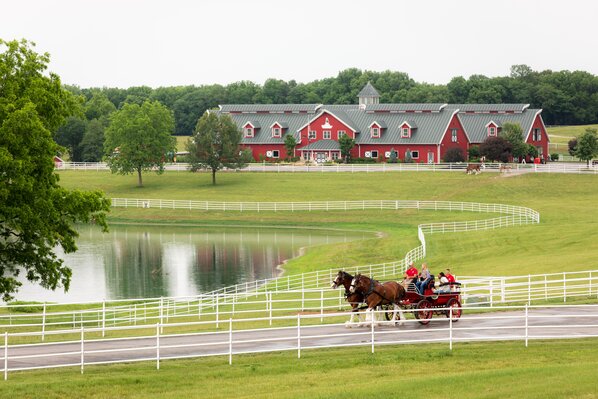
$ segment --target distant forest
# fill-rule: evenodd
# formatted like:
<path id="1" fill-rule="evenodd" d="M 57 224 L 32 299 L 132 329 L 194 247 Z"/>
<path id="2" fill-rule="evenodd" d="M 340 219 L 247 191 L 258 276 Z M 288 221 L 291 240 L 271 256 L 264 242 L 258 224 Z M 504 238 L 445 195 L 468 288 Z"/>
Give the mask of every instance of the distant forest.
<path id="1" fill-rule="evenodd" d="M 525 65 L 514 65 L 509 76 L 491 78 L 481 75 L 473 75 L 469 78 L 455 77 L 447 85 L 439 85 L 415 82 L 407 73 L 388 71 L 381 72 L 365 71 L 353 68 L 341 71 L 337 76 L 307 83 L 269 79 L 262 85 L 247 81 L 236 82 L 225 86 L 217 85 L 162 87 L 154 89 L 146 86 L 126 88 L 81 88 L 74 86 L 66 86 L 73 93 L 82 96 L 87 122 L 105 115 L 129 102 L 140 103 L 146 100 L 158 100 L 174 112 L 177 135 L 191 135 L 199 117 L 207 110 L 222 104 L 245 104 L 262 103 L 266 104 L 291 103 L 353 104 L 357 102 L 357 94 L 369 80 L 381 94 L 380 102 L 389 103 L 530 103 L 532 108 L 542 108 L 544 121 L 548 125 L 569 125 L 598 123 L 598 76 L 582 71 L 535 71 Z"/>

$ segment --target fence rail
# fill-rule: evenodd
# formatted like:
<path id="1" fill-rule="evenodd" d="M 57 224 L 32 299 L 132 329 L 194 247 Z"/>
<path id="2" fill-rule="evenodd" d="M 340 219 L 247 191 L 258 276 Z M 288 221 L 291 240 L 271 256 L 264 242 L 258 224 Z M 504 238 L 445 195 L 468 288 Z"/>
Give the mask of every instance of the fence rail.
<path id="1" fill-rule="evenodd" d="M 4 333 L 1 363 L 5 381 L 10 372 L 45 368 L 68 367 L 79 367 L 83 374 L 86 365 L 142 361 L 155 361 L 158 370 L 161 360 L 209 356 L 227 356 L 230 365 L 233 361 L 233 355 L 277 351 L 296 351 L 299 359 L 302 350 L 333 347 L 368 346 L 373 354 L 381 345 L 429 342 L 446 343 L 451 351 L 455 343 L 471 341 L 521 340 L 527 348 L 530 340 L 598 337 L 598 305 L 585 305 L 553 307 L 524 305 L 517 307 L 499 307 L 508 312 L 494 313 L 465 314 L 456 325 L 452 308 L 447 310 L 447 317 L 433 318 L 425 330 L 408 327 L 419 322 L 414 318 L 408 318 L 398 327 L 392 322 L 366 323 L 364 329 L 345 329 L 343 321 L 347 313 L 331 313 L 316 315 L 304 315 L 300 314 L 275 317 L 276 322 L 285 325 L 267 328 L 243 328 L 244 320 L 236 320 L 230 317 L 222 322 L 224 328 L 219 332 L 168 333 L 171 328 L 195 327 L 216 322 L 158 323 L 132 327 L 113 327 L 106 329 L 111 332 L 135 329 L 142 331 L 140 336 L 118 339 L 98 339 L 89 337 L 101 329 L 81 326 L 76 337 L 65 342 L 53 344 L 14 344 L 9 343 L 22 337 L 35 337 L 40 332 L 28 332 Z M 272 322 L 272 318 L 252 318 L 253 322 Z M 73 333 L 68 330 L 52 332 L 57 335 Z M 482 311 L 488 308 L 481 307 L 475 309 Z M 412 314 L 420 310 L 407 310 Z"/>
<path id="2" fill-rule="evenodd" d="M 253 163 L 242 169 L 236 170 L 222 170 L 226 172 L 260 172 L 283 173 L 363 173 L 386 172 L 462 172 L 467 168 L 467 163 L 437 163 L 429 164 L 425 163 L 369 164 L 359 164 L 303 165 L 276 163 Z M 563 173 L 586 174 L 598 174 L 598 165 L 593 165 L 589 167 L 583 163 L 574 163 L 561 162 L 545 164 L 524 164 L 486 163 L 482 170 L 490 172 L 519 173 Z M 106 163 L 81 163 L 63 162 L 56 165 L 56 170 L 76 170 L 91 171 L 110 170 Z M 164 168 L 169 171 L 189 171 L 189 164 L 183 163 L 167 163 Z"/>

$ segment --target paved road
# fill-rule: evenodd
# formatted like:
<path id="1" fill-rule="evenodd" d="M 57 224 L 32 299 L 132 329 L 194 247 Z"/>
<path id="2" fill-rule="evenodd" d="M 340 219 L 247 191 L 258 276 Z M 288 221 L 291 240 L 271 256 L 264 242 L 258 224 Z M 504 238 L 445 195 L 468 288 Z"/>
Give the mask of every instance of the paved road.
<path id="1" fill-rule="evenodd" d="M 529 310 L 528 337 L 533 338 L 552 338 L 598 336 L 598 307 L 585 306 L 581 307 L 556 307 Z M 464 314 L 460 321 L 453 324 L 452 338 L 454 342 L 463 341 L 525 339 L 525 313 L 509 311 L 472 315 Z M 8 371 L 27 368 L 50 367 L 81 364 L 81 343 L 67 343 L 12 346 L 8 348 Z M 155 360 L 157 355 L 157 337 L 149 338 L 84 341 L 84 364 L 109 363 L 123 361 Z M 225 355 L 229 353 L 229 331 L 215 333 L 172 336 L 160 336 L 160 359 L 215 355 Z M 441 315 L 435 315 L 431 323 L 425 327 L 412 319 L 401 326 L 381 325 L 376 327 L 374 341 L 376 345 L 387 344 L 402 344 L 412 342 L 449 342 L 448 319 Z M 318 347 L 348 345 L 371 345 L 371 327 L 346 328 L 342 325 L 303 326 L 300 330 L 301 349 Z M 297 326 L 283 329 L 233 332 L 233 354 L 297 349 L 298 341 Z M 1 368 L 3 364 L 4 351 L 0 348 Z"/>

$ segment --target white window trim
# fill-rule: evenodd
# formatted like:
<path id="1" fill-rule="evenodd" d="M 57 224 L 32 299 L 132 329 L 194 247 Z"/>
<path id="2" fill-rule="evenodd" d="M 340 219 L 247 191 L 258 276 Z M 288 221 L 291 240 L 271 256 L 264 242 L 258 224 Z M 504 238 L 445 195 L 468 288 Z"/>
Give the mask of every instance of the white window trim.
<path id="1" fill-rule="evenodd" d="M 308 139 L 316 139 L 317 137 L 317 132 L 314 130 L 312 130 L 308 132 Z M 313 137 L 312 135 L 313 132 Z"/>
<path id="2" fill-rule="evenodd" d="M 488 129 L 488 136 L 492 136 L 493 137 L 497 136 L 497 128 L 494 126 L 489 126 Z"/>
<path id="3" fill-rule="evenodd" d="M 331 131 L 329 130 L 324 130 L 323 133 L 323 139 L 331 139 L 332 135 L 331 137 Z"/>
<path id="4" fill-rule="evenodd" d="M 451 129 L 451 142 L 455 143 L 456 142 L 458 141 L 458 130 L 456 129 Z"/>
<path id="5" fill-rule="evenodd" d="M 379 154 L 378 150 L 371 150 L 371 158 L 378 158 Z M 374 157 L 374 153 L 376 154 Z"/>
<path id="6" fill-rule="evenodd" d="M 408 127 L 401 127 L 401 138 L 410 138 L 411 136 L 411 129 Z"/>
<path id="7" fill-rule="evenodd" d="M 254 137 L 254 128 L 250 127 L 245 127 L 244 130 L 244 137 Z"/>
<path id="8" fill-rule="evenodd" d="M 339 139 L 343 136 L 341 135 L 346 135 L 346 131 L 344 130 L 340 130 L 338 131 L 337 132 L 337 138 Z"/>
<path id="9" fill-rule="evenodd" d="M 279 150 L 272 150 L 272 158 L 279 158 L 280 154 Z"/>
<path id="10" fill-rule="evenodd" d="M 378 127 L 372 127 L 371 130 L 371 137 L 375 138 L 379 138 L 380 136 L 380 128 Z"/>
<path id="11" fill-rule="evenodd" d="M 419 150 L 412 150 L 411 153 L 411 158 L 414 159 L 419 159 Z"/>
<path id="12" fill-rule="evenodd" d="M 272 128 L 272 137 L 281 137 L 281 128 L 279 127 L 276 127 Z"/>

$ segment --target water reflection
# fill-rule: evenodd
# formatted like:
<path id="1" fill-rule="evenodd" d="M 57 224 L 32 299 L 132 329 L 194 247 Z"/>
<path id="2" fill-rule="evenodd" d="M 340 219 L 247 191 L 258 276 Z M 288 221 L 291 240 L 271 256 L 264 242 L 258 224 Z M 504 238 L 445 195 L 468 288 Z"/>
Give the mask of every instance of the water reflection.
<path id="1" fill-rule="evenodd" d="M 60 255 L 74 271 L 70 291 L 65 294 L 60 290 L 53 292 L 25 282 L 18 295 L 18 300 L 55 301 L 90 301 L 110 299 L 193 295 L 231 285 L 276 276 L 276 267 L 285 260 L 297 256 L 301 247 L 313 245 L 346 241 L 363 238 L 365 234 L 318 230 L 224 228 L 214 227 L 113 226 L 109 234 L 102 234 L 98 229 L 82 226 L 78 242 L 79 250 L 76 254 Z"/>

